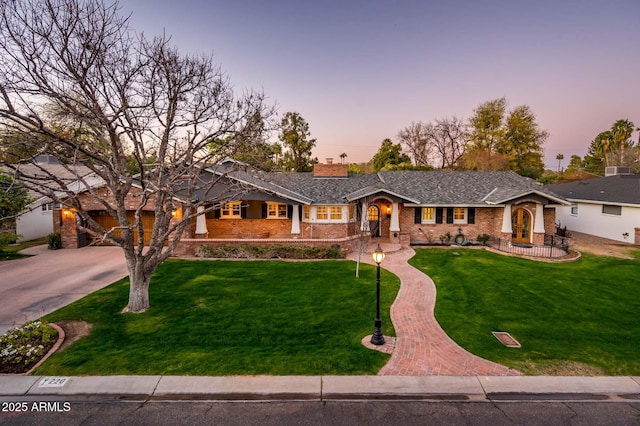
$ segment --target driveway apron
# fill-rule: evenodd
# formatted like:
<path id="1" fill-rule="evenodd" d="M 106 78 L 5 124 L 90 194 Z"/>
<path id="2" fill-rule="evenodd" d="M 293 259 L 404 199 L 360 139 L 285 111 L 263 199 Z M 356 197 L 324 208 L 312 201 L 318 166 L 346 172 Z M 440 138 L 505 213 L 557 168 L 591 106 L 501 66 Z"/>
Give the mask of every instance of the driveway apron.
<path id="1" fill-rule="evenodd" d="M 76 249 L 48 250 L 46 246 L 38 246 L 21 252 L 34 256 L 8 261 L 0 262 L 0 330 L 0 334 L 13 327 L 38 318 L 73 302 L 128 275 L 124 254 L 119 247 L 87 247 Z"/>
<path id="2" fill-rule="evenodd" d="M 436 297 L 436 288 L 432 279 L 406 262 L 415 255 L 415 251 L 409 248 L 403 248 L 398 251 L 388 251 L 382 266 L 399 277 L 401 281 L 401 286 L 396 299 L 391 307 L 391 317 L 397 336 L 394 349 L 390 361 L 379 371 L 378 375 L 404 375 L 417 376 L 440 375 L 455 375 L 506 376 L 521 375 L 518 371 L 473 355 L 459 346 L 444 332 L 435 318 L 434 312 Z M 373 263 L 369 256 L 362 256 L 364 262 Z"/>

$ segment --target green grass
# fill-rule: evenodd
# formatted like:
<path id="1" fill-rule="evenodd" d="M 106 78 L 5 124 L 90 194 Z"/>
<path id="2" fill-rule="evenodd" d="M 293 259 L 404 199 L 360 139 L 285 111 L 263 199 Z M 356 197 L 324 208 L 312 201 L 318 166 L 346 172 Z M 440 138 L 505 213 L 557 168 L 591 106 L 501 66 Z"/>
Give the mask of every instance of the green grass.
<path id="1" fill-rule="evenodd" d="M 596 374 L 619 375 L 640 375 L 640 261 L 596 256 L 585 254 L 579 261 L 567 263 L 546 263 L 504 256 L 481 250 L 454 250 L 420 249 L 410 263 L 433 278 L 437 288 L 436 317 L 443 328 L 457 343 L 474 354 L 520 370 L 527 374 L 547 374 L 554 371 L 571 375 L 571 368 Z M 507 331 L 523 345 L 521 349 L 505 348 L 492 336 L 491 331 Z"/>
<path id="2" fill-rule="evenodd" d="M 32 240 L 15 244 L 9 245 L 0 250 L 0 261 L 4 261 L 27 257 L 31 256 L 18 253 L 20 251 L 38 245 L 47 244 L 47 238 L 40 238 L 38 239 Z"/>
<path id="3" fill-rule="evenodd" d="M 49 358 L 35 373 L 42 375 L 105 375 L 128 374 L 220 375 L 269 375 L 374 374 L 388 361 L 388 355 L 367 349 L 361 343 L 361 339 L 372 332 L 375 313 L 375 267 L 361 264 L 360 279 L 354 277 L 355 263 L 347 261 L 294 262 L 272 261 L 253 262 L 169 260 L 162 264 L 152 278 L 150 289 L 150 310 L 143 314 L 122 314 L 128 295 L 128 278 L 113 284 L 45 317 L 46 321 L 81 320 L 94 324 L 90 335 Z M 399 289 L 399 279 L 383 270 L 382 290 L 383 331 L 388 335 L 395 335 L 389 319 L 389 308 Z"/>

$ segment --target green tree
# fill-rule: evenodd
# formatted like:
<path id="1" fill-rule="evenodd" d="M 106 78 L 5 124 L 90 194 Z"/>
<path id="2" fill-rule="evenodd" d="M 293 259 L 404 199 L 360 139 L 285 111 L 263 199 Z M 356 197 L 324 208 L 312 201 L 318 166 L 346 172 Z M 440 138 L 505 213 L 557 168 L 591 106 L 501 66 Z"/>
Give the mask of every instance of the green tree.
<path id="1" fill-rule="evenodd" d="M 388 137 L 382 141 L 381 146 L 378 151 L 374 156 L 372 160 L 375 172 L 377 172 L 384 168 L 401 165 L 403 163 L 411 166 L 411 160 L 409 156 L 403 153 L 401 144 L 394 144 Z"/>
<path id="2" fill-rule="evenodd" d="M 504 134 L 505 130 L 504 125 L 506 106 L 506 98 L 503 98 L 487 101 L 474 110 L 474 114 L 469 120 L 469 129 L 470 127 L 469 137 L 471 144 L 471 148 L 477 150 L 485 150 L 491 153 L 496 152 L 501 152 L 500 148 L 503 144 Z"/>
<path id="3" fill-rule="evenodd" d="M 569 172 L 577 171 L 581 170 L 585 168 L 585 164 L 582 158 L 578 155 L 573 155 L 570 157 L 570 161 L 568 165 L 566 170 Z"/>
<path id="4" fill-rule="evenodd" d="M 542 146 L 548 137 L 548 132 L 540 129 L 535 117 L 529 106 L 525 105 L 517 106 L 507 113 L 505 97 L 483 103 L 474 111 L 474 115 L 469 119 L 469 130 L 470 148 L 477 153 L 486 152 L 484 156 L 489 159 L 495 158 L 495 153 L 505 156 L 508 161 L 508 169 L 523 175 L 536 178 L 541 175 L 544 169 L 542 158 L 543 151 Z"/>
<path id="5" fill-rule="evenodd" d="M 281 125 L 279 137 L 285 151 L 282 160 L 282 169 L 286 171 L 304 172 L 312 169 L 314 163 L 317 163 L 317 159 L 312 158 L 312 150 L 316 144 L 316 138 L 312 140 L 308 124 L 300 114 L 296 112 L 287 112 L 281 121 Z"/>
<path id="6" fill-rule="evenodd" d="M 32 200 L 25 188 L 17 185 L 13 178 L 5 174 L 0 173 L 0 251 L 9 243 L 14 241 L 17 237 L 14 232 L 15 228 L 15 220 L 17 215 L 23 211 Z"/>

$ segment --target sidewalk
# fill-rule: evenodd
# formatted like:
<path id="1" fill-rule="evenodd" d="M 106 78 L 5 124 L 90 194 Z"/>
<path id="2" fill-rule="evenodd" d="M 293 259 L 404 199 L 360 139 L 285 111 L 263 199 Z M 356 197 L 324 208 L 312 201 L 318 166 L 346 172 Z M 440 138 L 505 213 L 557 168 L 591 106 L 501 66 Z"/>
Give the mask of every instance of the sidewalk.
<path id="1" fill-rule="evenodd" d="M 242 376 L 216 377 L 168 376 L 89 376 L 75 377 L 1 376 L 0 381 L 0 400 L 8 400 L 48 398 L 131 400 L 259 400 L 369 400 L 373 399 L 402 400 L 487 401 L 545 400 L 560 401 L 640 401 L 640 377 L 549 377 L 431 376 Z"/>

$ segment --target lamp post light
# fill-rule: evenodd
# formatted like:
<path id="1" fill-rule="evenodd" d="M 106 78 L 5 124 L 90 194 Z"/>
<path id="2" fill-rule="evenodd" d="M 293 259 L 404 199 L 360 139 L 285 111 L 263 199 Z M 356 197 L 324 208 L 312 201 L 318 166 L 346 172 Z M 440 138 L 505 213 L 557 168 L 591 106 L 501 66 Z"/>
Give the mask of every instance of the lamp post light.
<path id="1" fill-rule="evenodd" d="M 383 345 L 385 342 L 381 329 L 380 308 L 380 263 L 384 260 L 385 255 L 382 249 L 379 244 L 373 253 L 373 259 L 377 265 L 376 286 L 376 316 L 374 322 L 374 331 L 372 336 L 370 342 L 375 345 Z"/>

